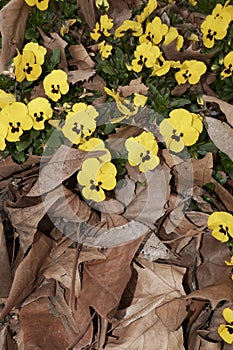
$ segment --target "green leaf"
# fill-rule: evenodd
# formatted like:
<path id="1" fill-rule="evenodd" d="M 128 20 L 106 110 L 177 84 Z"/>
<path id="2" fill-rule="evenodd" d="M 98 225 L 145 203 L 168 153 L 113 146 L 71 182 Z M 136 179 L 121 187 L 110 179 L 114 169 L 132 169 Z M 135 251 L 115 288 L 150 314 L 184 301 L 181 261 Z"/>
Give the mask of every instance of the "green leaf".
<path id="1" fill-rule="evenodd" d="M 50 63 L 52 66 L 52 70 L 59 62 L 60 64 L 61 54 L 60 49 L 61 48 L 57 47 L 52 51 L 52 53 L 50 57 Z"/>
<path id="2" fill-rule="evenodd" d="M 175 99 L 170 102 L 170 106 L 174 108 L 179 108 L 191 103 L 191 101 L 189 99 L 185 98 L 180 98 L 178 99 L 179 98 Z"/>

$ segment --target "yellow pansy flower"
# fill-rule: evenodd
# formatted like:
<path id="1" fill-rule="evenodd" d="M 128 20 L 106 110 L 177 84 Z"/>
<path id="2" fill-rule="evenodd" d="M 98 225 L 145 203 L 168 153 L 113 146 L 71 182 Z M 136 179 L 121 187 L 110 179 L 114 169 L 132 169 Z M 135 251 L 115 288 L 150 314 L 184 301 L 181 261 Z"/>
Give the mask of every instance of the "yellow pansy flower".
<path id="1" fill-rule="evenodd" d="M 3 151 L 4 150 L 6 146 L 5 139 L 7 135 L 8 129 L 7 124 L 4 123 L 2 119 L 2 122 L 0 119 L 0 151 Z"/>
<path id="2" fill-rule="evenodd" d="M 110 28 L 111 30 L 113 26 L 113 19 L 109 18 L 107 14 L 100 16 L 100 20 L 99 24 L 97 21 L 94 31 L 95 32 L 91 32 L 90 35 L 93 40 L 98 41 L 102 34 L 107 37 L 111 35 L 109 32 Z"/>
<path id="3" fill-rule="evenodd" d="M 45 127 L 44 122 L 49 119 L 52 117 L 53 111 L 50 104 L 48 100 L 42 97 L 38 97 L 30 101 L 27 106 L 28 108 L 29 114 L 33 120 L 33 128 L 36 130 L 43 130 Z"/>
<path id="4" fill-rule="evenodd" d="M 63 38 L 64 36 L 64 35 L 69 33 L 69 29 L 72 25 L 76 23 L 78 21 L 75 19 L 69 19 L 65 21 L 62 25 L 60 29 L 60 34 Z"/>
<path id="5" fill-rule="evenodd" d="M 98 46 L 99 52 L 100 50 L 101 57 L 103 60 L 108 58 L 111 55 L 112 47 L 113 49 L 112 45 L 106 44 L 105 45 L 105 41 L 102 41 Z"/>
<path id="6" fill-rule="evenodd" d="M 134 93 L 134 96 L 133 101 L 134 105 L 138 107 L 142 107 L 145 106 L 145 105 L 147 101 L 147 97 L 138 93 Z"/>
<path id="7" fill-rule="evenodd" d="M 54 70 L 50 73 L 44 78 L 43 85 L 45 92 L 46 95 L 54 101 L 56 102 L 60 99 L 62 95 L 66 94 L 69 90 L 69 85 L 67 81 L 67 74 L 63 71 L 59 69 L 58 70 Z"/>
<path id="8" fill-rule="evenodd" d="M 115 188 L 116 184 L 116 176 L 117 172 L 115 166 L 111 162 L 101 163 L 98 159 L 90 158 L 83 161 L 82 167 L 77 176 L 77 180 L 80 185 L 83 186 L 82 191 L 83 196 L 88 200 L 92 200 L 96 202 L 100 202 L 105 200 L 106 196 L 104 190 L 111 190 Z"/>
<path id="9" fill-rule="evenodd" d="M 144 65 L 148 68 L 152 68 L 156 62 L 156 59 L 160 56 L 161 52 L 159 48 L 157 46 L 153 46 L 150 42 L 145 42 L 137 46 L 136 50 L 134 52 L 135 59 L 132 60 L 132 68 L 135 72 L 139 73 L 142 69 Z"/>
<path id="10" fill-rule="evenodd" d="M 119 38 L 124 36 L 126 32 L 130 30 L 132 35 L 137 37 L 142 35 L 143 31 L 141 23 L 136 22 L 132 20 L 125 20 L 122 25 L 119 26 L 116 30 L 114 34 L 115 38 Z"/>
<path id="11" fill-rule="evenodd" d="M 165 35 L 164 41 L 163 44 L 166 45 L 170 44 L 172 41 L 176 40 L 176 47 L 177 51 L 181 51 L 180 50 L 183 46 L 184 39 L 183 39 L 182 35 L 180 35 L 177 29 L 173 27 L 170 27 Z"/>
<path id="12" fill-rule="evenodd" d="M 42 72 L 42 69 L 40 64 L 36 63 L 35 58 L 35 56 L 33 52 L 28 50 L 25 50 L 22 55 L 18 52 L 17 56 L 13 59 L 13 60 L 15 67 L 15 73 L 16 79 L 18 82 L 22 82 L 25 78 L 29 81 L 34 81 L 38 79 Z"/>
<path id="13" fill-rule="evenodd" d="M 159 17 L 155 17 L 151 23 L 150 22 L 147 24 L 145 34 L 141 35 L 139 39 L 140 43 L 147 42 L 149 41 L 150 42 L 155 45 L 159 44 L 162 40 L 163 36 L 168 32 L 168 27 L 167 25 L 162 23 L 161 19 Z"/>
<path id="14" fill-rule="evenodd" d="M 197 84 L 199 81 L 201 77 L 206 71 L 207 68 L 204 62 L 199 61 L 195 60 L 186 60 L 181 64 L 180 69 L 179 71 L 175 73 L 175 78 L 179 85 L 187 82 L 191 84 Z"/>
<path id="15" fill-rule="evenodd" d="M 232 19 L 233 21 L 233 7 L 232 5 L 228 5 L 230 1 L 226 1 L 226 2 L 223 7 L 220 3 L 216 4 L 216 5 L 212 12 L 212 16 L 216 19 L 221 19 L 228 22 L 228 26 L 230 23 Z"/>
<path id="16" fill-rule="evenodd" d="M 227 31 L 229 22 L 229 18 L 228 16 L 225 20 L 225 17 L 221 18 L 222 17 L 215 17 L 212 15 L 208 15 L 201 25 L 200 29 L 203 35 L 203 42 L 204 46 L 208 48 L 212 48 L 214 46 L 215 40 L 221 40 L 227 35 Z"/>
<path id="17" fill-rule="evenodd" d="M 16 101 L 16 99 L 14 95 L 10 93 L 6 93 L 4 90 L 0 89 L 0 108 L 2 109 L 3 107 Z"/>
<path id="18" fill-rule="evenodd" d="M 26 105 L 20 102 L 13 102 L 12 104 L 8 105 L 7 105 L 1 110 L 0 115 L 0 124 L 5 124 L 7 127 L 7 131 L 6 140 L 10 141 L 11 142 L 15 142 L 20 140 L 20 136 L 22 135 L 24 130 L 29 130 L 32 128 L 33 122 L 32 118 L 30 117 L 28 113 L 28 109 Z"/>
<path id="19" fill-rule="evenodd" d="M 233 71 L 233 51 L 229 52 L 224 58 L 223 61 L 225 68 L 221 73 L 222 79 L 224 79 L 232 75 Z"/>
<path id="20" fill-rule="evenodd" d="M 24 46 L 23 53 L 26 51 L 32 51 L 35 57 L 35 62 L 40 65 L 42 65 L 44 62 L 44 58 L 46 54 L 47 51 L 45 47 L 42 46 L 37 43 L 29 42 L 31 43 L 28 43 Z"/>
<path id="21" fill-rule="evenodd" d="M 136 137 L 132 137 L 128 138 L 125 142 L 125 146 L 128 152 L 128 161 L 131 166 L 139 166 L 139 170 L 142 172 L 146 172 L 153 169 L 158 166 L 159 162 L 159 157 L 157 156 L 158 150 L 158 146 L 154 136 L 151 132 L 144 131 L 140 135 Z"/>
<path id="22" fill-rule="evenodd" d="M 224 318 L 226 322 L 226 324 L 221 324 L 218 329 L 218 333 L 220 336 L 226 343 L 231 344 L 233 343 L 233 310 L 229 308 L 225 308 L 222 313 Z"/>
<path id="23" fill-rule="evenodd" d="M 159 126 L 159 130 L 164 139 L 166 144 L 169 149 L 175 152 L 179 152 L 183 150 L 184 146 L 189 146 L 195 144 L 199 137 L 199 135 L 203 129 L 202 119 L 200 115 L 194 113 L 190 113 L 190 112 L 182 108 L 178 108 L 170 112 L 169 117 L 165 119 L 161 122 Z"/>
<path id="24" fill-rule="evenodd" d="M 212 236 L 218 240 L 222 242 L 226 242 L 231 238 L 233 237 L 233 217 L 230 213 L 224 212 L 214 212 L 209 216 L 208 221 L 208 226 L 212 231 Z"/>
<path id="25" fill-rule="evenodd" d="M 39 10 L 43 11 L 47 10 L 49 2 L 49 0 L 25 0 L 26 3 L 30 6 L 36 6 Z"/>
<path id="26" fill-rule="evenodd" d="M 73 144 L 77 144 L 85 142 L 86 137 L 90 136 L 96 129 L 96 123 L 95 119 L 99 114 L 93 106 L 89 106 L 84 103 L 77 103 L 72 107 L 72 111 L 67 114 L 64 126 L 62 128 L 63 133 Z"/>
<path id="27" fill-rule="evenodd" d="M 141 14 L 137 16 L 137 22 L 142 23 L 144 22 L 147 17 L 148 19 L 148 17 L 157 7 L 157 0 L 149 0 L 147 6 L 146 6 Z"/>
<path id="28" fill-rule="evenodd" d="M 107 11 L 109 10 L 109 4 L 107 0 L 95 0 L 96 7 L 99 9 L 104 8 L 106 12 Z"/>
<path id="29" fill-rule="evenodd" d="M 78 148 L 83 151 L 103 151 L 104 154 L 98 157 L 97 159 L 101 162 L 103 163 L 111 161 L 111 155 L 110 151 L 106 148 L 105 149 L 105 145 L 104 141 L 98 138 L 90 138 L 89 140 L 82 143 Z"/>

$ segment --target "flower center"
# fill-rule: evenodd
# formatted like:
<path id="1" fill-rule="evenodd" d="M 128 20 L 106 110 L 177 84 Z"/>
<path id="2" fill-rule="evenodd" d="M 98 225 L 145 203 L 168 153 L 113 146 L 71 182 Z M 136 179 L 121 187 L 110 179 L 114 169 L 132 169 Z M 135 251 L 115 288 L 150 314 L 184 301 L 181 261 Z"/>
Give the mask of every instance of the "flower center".
<path id="1" fill-rule="evenodd" d="M 187 79 L 190 77 L 191 77 L 192 74 L 188 72 L 190 71 L 186 70 L 184 74 L 183 72 L 183 76 L 186 80 Z"/>
<path id="2" fill-rule="evenodd" d="M 96 184 L 97 183 L 93 180 L 90 180 L 90 185 L 91 183 L 90 189 L 92 190 L 96 190 L 97 192 L 100 191 L 100 188 L 102 184 L 102 182 L 100 181 Z"/>
<path id="3" fill-rule="evenodd" d="M 216 31 L 212 31 L 210 28 L 208 31 L 207 37 L 209 40 L 213 40 L 214 36 L 218 33 Z"/>
<path id="4" fill-rule="evenodd" d="M 146 35 L 146 40 L 151 41 L 149 42 L 153 42 L 154 36 L 155 35 L 150 32 L 149 31 L 147 37 Z"/>
<path id="5" fill-rule="evenodd" d="M 173 133 L 171 137 L 173 139 L 178 142 L 180 141 L 180 138 L 184 136 L 184 135 L 185 134 L 181 133 L 177 135 L 178 131 L 177 133 L 177 130 L 174 129 L 172 132 Z"/>
<path id="6" fill-rule="evenodd" d="M 37 122 L 43 121 L 44 117 L 44 115 L 43 117 L 44 113 L 42 111 L 38 113 L 34 113 L 34 116 Z"/>
<path id="7" fill-rule="evenodd" d="M 56 85 L 52 84 L 51 87 L 51 92 L 55 94 L 58 94 L 60 90 L 60 86 L 58 84 Z"/>
<path id="8" fill-rule="evenodd" d="M 223 227 L 225 226 L 221 224 L 219 226 L 219 232 L 225 234 L 223 235 L 227 235 L 230 239 L 229 230 L 228 226 Z"/>
<path id="9" fill-rule="evenodd" d="M 143 164 L 145 161 L 149 161 L 151 159 L 150 155 L 150 151 L 148 149 L 145 153 L 142 152 L 141 154 L 140 152 L 140 156 Z"/>
<path id="10" fill-rule="evenodd" d="M 227 74 L 231 74 L 232 70 L 233 72 L 233 68 L 232 64 L 229 64 L 228 68 L 227 68 L 223 71 Z"/>
<path id="11" fill-rule="evenodd" d="M 33 69 L 28 62 L 27 64 L 26 62 L 26 65 L 23 69 L 23 70 L 25 73 L 30 74 Z"/>
<path id="12" fill-rule="evenodd" d="M 20 122 L 15 123 L 9 122 L 9 125 L 11 129 L 11 133 L 15 133 L 20 131 L 19 127 L 20 129 Z"/>
<path id="13" fill-rule="evenodd" d="M 140 65 L 143 65 L 147 60 L 147 58 L 142 55 L 140 55 L 140 57 L 138 61 L 139 66 Z"/>
<path id="14" fill-rule="evenodd" d="M 233 327 L 232 326 L 226 325 L 226 328 L 229 333 L 229 334 L 233 334 Z"/>
<path id="15" fill-rule="evenodd" d="M 80 125 L 76 122 L 74 122 L 74 127 L 73 125 L 72 131 L 73 131 L 78 134 L 82 133 L 83 135 L 83 131 L 84 127 L 82 124 Z"/>

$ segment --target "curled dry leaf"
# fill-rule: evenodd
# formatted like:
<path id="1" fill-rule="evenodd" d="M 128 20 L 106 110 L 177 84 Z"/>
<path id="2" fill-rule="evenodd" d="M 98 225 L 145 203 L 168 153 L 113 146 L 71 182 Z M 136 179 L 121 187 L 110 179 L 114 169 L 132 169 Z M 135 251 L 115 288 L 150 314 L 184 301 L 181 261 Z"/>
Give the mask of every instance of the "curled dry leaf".
<path id="1" fill-rule="evenodd" d="M 147 94 L 149 88 L 143 83 L 141 82 L 142 78 L 141 77 L 136 79 L 131 80 L 130 84 L 129 85 L 121 86 L 119 87 L 119 91 L 122 96 L 125 97 L 131 96 L 132 94 L 137 93 L 145 95 Z"/>
<path id="2" fill-rule="evenodd" d="M 92 336 L 92 328 L 89 307 L 92 306 L 102 318 L 109 320 L 112 319 L 119 304 L 121 297 L 126 286 L 131 277 L 131 271 L 130 264 L 135 254 L 143 239 L 142 237 L 122 246 L 104 250 L 103 253 L 107 260 L 99 260 L 85 263 L 83 267 L 83 272 L 82 287 L 79 298 L 77 301 L 77 308 L 76 321 L 80 329 L 85 329 L 88 331 L 85 334 L 86 343 L 83 338 L 79 344 L 78 350 L 83 346 L 90 344 Z M 89 334 L 89 342 L 87 342 L 88 336 Z"/>
<path id="3" fill-rule="evenodd" d="M 8 253 L 6 243 L 4 230 L 1 218 L 0 220 L 0 264 L 1 268 L 0 273 L 0 282 L 1 280 L 0 287 L 0 298 L 4 298 L 8 296 L 11 287 L 12 281 L 11 271 Z"/>
<path id="4" fill-rule="evenodd" d="M 77 0 L 77 4 L 79 8 L 80 8 L 86 22 L 90 28 L 92 30 L 95 26 L 96 20 L 96 16 L 97 18 L 95 11 L 94 0 Z"/>
<path id="5" fill-rule="evenodd" d="M 24 0 L 11 0 L 8 4 L 1 9 L 0 14 L 0 30 L 2 38 L 2 49 L 0 59 L 0 75 L 9 61 L 16 53 L 16 48 L 20 50 L 23 44 L 25 31 L 28 17 L 30 12 L 30 8 Z"/>
<path id="6" fill-rule="evenodd" d="M 41 168 L 39 178 L 31 190 L 28 194 L 29 197 L 39 196 L 48 192 L 62 184 L 62 182 L 74 174 L 78 170 L 80 169 L 83 161 L 86 157 L 96 157 L 103 154 L 100 152 L 86 152 L 63 145 L 59 147 L 59 148 L 48 162 L 46 162 L 47 159 L 45 158 L 45 165 L 42 158 L 41 164 Z"/>
<path id="7" fill-rule="evenodd" d="M 55 33 L 50 33 L 51 38 L 44 33 L 39 27 L 38 29 L 44 41 L 44 45 L 50 55 L 55 48 L 59 48 L 61 57 L 58 67 L 59 68 L 67 72 L 68 71 L 67 64 L 66 56 L 65 51 L 65 47 L 68 45 L 66 41 L 61 38 L 58 33 L 54 32 Z"/>
<path id="8" fill-rule="evenodd" d="M 170 169 L 163 164 L 163 166 L 158 166 L 152 171 L 148 171 L 146 174 L 146 186 L 139 185 L 137 186 L 136 195 L 133 200 L 129 204 L 126 209 L 124 216 L 128 219 L 133 219 L 148 225 L 155 223 L 164 213 L 165 211 L 164 207 L 167 201 L 169 196 L 170 190 L 169 182 L 171 177 L 170 173 Z"/>
<path id="9" fill-rule="evenodd" d="M 217 103 L 222 112 L 224 113 L 229 124 L 233 127 L 233 105 L 226 102 L 218 98 L 212 96 L 204 95 L 202 97 L 205 102 L 210 102 Z"/>
<path id="10" fill-rule="evenodd" d="M 68 79 L 69 83 L 75 84 L 76 83 L 80 81 L 86 81 L 95 74 L 95 70 L 91 69 L 87 69 L 83 70 L 79 69 L 74 71 L 69 71 L 68 74 Z"/>
<path id="11" fill-rule="evenodd" d="M 167 45 L 162 44 L 162 48 L 165 56 L 167 60 L 177 60 L 181 61 L 188 60 L 195 60 L 204 61 L 204 62 L 214 56 L 219 50 L 218 48 L 210 53 L 201 53 L 199 49 L 195 51 L 192 49 L 192 45 L 191 45 L 186 49 L 182 51 L 177 51 L 176 46 L 176 40 L 173 40 L 172 42 Z"/>
<path id="12" fill-rule="evenodd" d="M 77 44 L 79 45 L 72 45 L 69 47 L 69 51 L 72 57 L 72 60 L 69 61 L 70 64 L 75 65 L 81 70 L 84 70 L 92 68 L 95 66 L 95 62 L 92 60 L 84 46 L 81 44 Z"/>
<path id="13" fill-rule="evenodd" d="M 227 154 L 229 158 L 233 161 L 233 151 L 232 142 L 228 141 L 233 139 L 233 128 L 229 125 L 226 123 L 214 118 L 210 117 L 205 117 L 205 125 L 209 136 L 218 149 Z"/>
<path id="14" fill-rule="evenodd" d="M 2 320 L 10 310 L 14 307 L 19 305 L 33 290 L 38 283 L 39 278 L 42 274 L 42 270 L 44 262 L 53 246 L 54 242 L 49 238 L 39 232 L 38 232 L 37 236 L 31 250 L 18 267 L 16 271 L 9 295 L 4 307 L 0 314 L 0 320 Z"/>

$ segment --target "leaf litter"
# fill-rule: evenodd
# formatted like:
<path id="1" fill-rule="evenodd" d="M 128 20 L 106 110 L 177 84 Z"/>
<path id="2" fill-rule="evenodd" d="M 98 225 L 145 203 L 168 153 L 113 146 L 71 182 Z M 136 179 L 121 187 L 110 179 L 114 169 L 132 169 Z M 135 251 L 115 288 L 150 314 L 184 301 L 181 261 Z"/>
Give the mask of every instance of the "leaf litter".
<path id="1" fill-rule="evenodd" d="M 216 331 L 222 320 L 222 302 L 231 307 L 233 303 L 233 293 L 231 277 L 231 267 L 224 264 L 231 259 L 229 249 L 213 238 L 207 227 L 207 221 L 212 207 L 203 202 L 205 184 L 213 184 L 212 198 L 218 209 L 233 212 L 232 193 L 212 177 L 213 160 L 212 153 L 208 152 L 202 159 L 192 159 L 192 179 L 189 165 L 178 156 L 172 156 L 164 150 L 162 154 L 163 164 L 147 175 L 148 187 L 143 186 L 143 176 L 127 163 L 128 175 L 125 179 L 124 186 L 116 189 L 115 199 L 110 199 L 100 207 L 90 207 L 77 194 L 80 190 L 71 187 L 73 176 L 80 168 L 87 153 L 64 146 L 51 157 L 45 159 L 31 155 L 23 165 L 15 164 L 10 157 L 0 160 L 0 190 L 2 217 L 0 224 L 1 281 L 0 290 L 1 309 L 0 316 L 0 347 L 4 350 L 30 349 L 62 350 L 75 349 L 132 349 L 156 349 L 229 350 L 228 344 L 223 344 Z M 83 82 L 82 86 L 89 91 L 98 90 L 106 97 L 104 80 L 96 74 L 95 65 L 86 48 L 81 44 L 69 46 L 70 58 L 67 63 L 65 51 L 67 44 L 57 33 L 46 34 L 40 29 L 45 47 L 51 51 L 58 47 L 61 55 L 60 68 L 67 71 L 70 83 Z M 0 11 L 0 29 L 3 42 L 0 61 L 0 72 L 15 53 L 15 48 L 21 48 L 25 31 L 25 25 L 30 9 L 23 0 L 13 0 Z M 214 96 L 203 95 L 204 103 L 217 104 L 225 117 L 224 121 L 210 115 L 205 118 L 207 133 L 217 148 L 233 159 L 231 143 L 226 141 L 232 139 L 232 105 Z M 190 46 L 181 52 L 177 52 L 174 41 L 162 49 L 168 59 L 196 59 L 204 61 L 216 53 L 204 54 Z M 120 24 L 131 15 L 134 1 L 111 2 L 111 16 Z M 79 1 L 79 6 L 88 25 L 93 30 L 96 20 L 94 1 Z M 136 78 L 130 84 L 119 88 L 120 95 L 127 97 L 135 93 L 147 94 L 148 87 Z M 119 131 L 118 137 L 128 138 L 138 132 L 133 126 Z M 179 97 L 187 87 L 176 86 L 173 93 Z M 187 210 L 190 200 L 195 200 L 195 210 Z M 70 66 L 78 68 L 71 72 Z M 107 139 L 112 144 L 114 137 Z M 11 21 L 7 20 L 10 12 Z M 64 236 L 64 228 L 68 229 Z"/>

